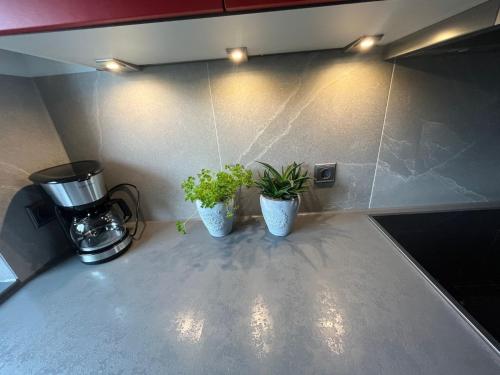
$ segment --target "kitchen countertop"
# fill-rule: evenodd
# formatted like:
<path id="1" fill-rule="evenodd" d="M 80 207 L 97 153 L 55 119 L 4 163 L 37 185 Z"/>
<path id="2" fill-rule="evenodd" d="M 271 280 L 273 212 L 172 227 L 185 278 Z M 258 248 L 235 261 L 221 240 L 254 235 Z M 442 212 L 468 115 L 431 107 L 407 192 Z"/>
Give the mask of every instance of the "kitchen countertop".
<path id="1" fill-rule="evenodd" d="M 84 265 L 74 256 L 34 279 L 0 306 L 0 374 L 99 374 L 175 374 L 179 373 L 214 374 L 494 374 L 500 373 L 500 358 L 414 268 L 364 214 L 316 214 L 299 216 L 294 233 L 285 238 L 277 238 L 267 233 L 261 219 L 248 218 L 228 237 L 220 239 L 211 238 L 199 222 L 189 226 L 187 236 L 177 234 L 174 223 L 149 222 L 142 239 L 125 255 L 108 263 L 94 266 Z"/>

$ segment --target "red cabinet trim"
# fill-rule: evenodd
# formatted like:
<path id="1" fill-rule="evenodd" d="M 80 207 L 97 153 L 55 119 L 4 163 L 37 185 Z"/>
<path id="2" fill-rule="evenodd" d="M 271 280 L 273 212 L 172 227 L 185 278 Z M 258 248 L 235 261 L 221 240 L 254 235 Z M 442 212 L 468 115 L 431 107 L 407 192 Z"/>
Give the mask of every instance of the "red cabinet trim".
<path id="1" fill-rule="evenodd" d="M 210 14 L 219 14 L 223 12 L 223 0 L 0 0 L 0 35 L 17 34 L 31 32 L 36 32 L 115 24 L 121 23 L 163 19 Z"/>
<path id="2" fill-rule="evenodd" d="M 381 0 L 0 0 L 0 35 L 18 34 L 79 28 L 122 24 L 146 21 L 157 21 L 187 17 L 196 17 L 204 15 L 220 15 L 232 12 L 254 12 L 277 9 L 376 1 Z"/>

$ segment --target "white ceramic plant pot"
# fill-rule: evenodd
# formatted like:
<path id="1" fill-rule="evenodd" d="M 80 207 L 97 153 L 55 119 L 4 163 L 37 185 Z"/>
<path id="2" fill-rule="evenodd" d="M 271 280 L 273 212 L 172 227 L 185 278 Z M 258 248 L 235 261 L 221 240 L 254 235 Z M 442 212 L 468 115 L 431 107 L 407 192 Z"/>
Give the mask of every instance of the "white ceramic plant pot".
<path id="1" fill-rule="evenodd" d="M 222 202 L 218 203 L 212 208 L 205 208 L 201 207 L 201 201 L 197 200 L 196 205 L 198 212 L 201 218 L 209 233 L 214 237 L 222 237 L 230 233 L 232 229 L 234 217 L 234 212 L 233 203 L 227 204 Z M 233 213 L 229 218 L 228 216 L 228 211 Z"/>
<path id="2" fill-rule="evenodd" d="M 260 194 L 260 203 L 263 216 L 269 231 L 271 233 L 276 236 L 286 236 L 291 232 L 300 204 L 300 199 L 296 198 L 292 200 L 281 200 L 268 198 Z"/>

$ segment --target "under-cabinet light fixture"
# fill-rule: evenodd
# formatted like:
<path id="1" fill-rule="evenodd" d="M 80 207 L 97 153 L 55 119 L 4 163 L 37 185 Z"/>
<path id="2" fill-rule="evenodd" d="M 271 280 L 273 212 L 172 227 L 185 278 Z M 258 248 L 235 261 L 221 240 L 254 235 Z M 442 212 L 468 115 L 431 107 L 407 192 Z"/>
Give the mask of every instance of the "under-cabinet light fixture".
<path id="1" fill-rule="evenodd" d="M 235 48 L 227 48 L 226 51 L 229 59 L 233 62 L 239 64 L 237 63 L 245 62 L 248 60 L 248 56 L 247 49 L 246 47 L 239 47 Z"/>
<path id="2" fill-rule="evenodd" d="M 106 59 L 96 59 L 96 63 L 99 67 L 96 69 L 101 71 L 120 72 L 131 72 L 140 70 L 139 66 L 118 59 L 112 58 Z"/>
<path id="3" fill-rule="evenodd" d="M 379 34 L 375 35 L 370 35 L 361 37 L 344 48 L 344 52 L 365 52 L 376 46 L 378 42 L 383 38 L 383 34 Z"/>

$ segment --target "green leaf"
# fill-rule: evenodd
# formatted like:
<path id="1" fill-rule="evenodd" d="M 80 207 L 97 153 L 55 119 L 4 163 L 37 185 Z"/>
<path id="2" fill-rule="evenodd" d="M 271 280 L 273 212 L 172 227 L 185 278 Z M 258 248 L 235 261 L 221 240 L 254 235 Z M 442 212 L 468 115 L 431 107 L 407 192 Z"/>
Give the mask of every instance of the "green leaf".
<path id="1" fill-rule="evenodd" d="M 308 176 L 308 170 L 302 171 L 302 167 L 303 163 L 298 164 L 295 162 L 285 167 L 281 166 L 281 174 L 275 168 L 268 164 L 263 162 L 257 162 L 265 168 L 262 176 L 259 172 L 259 179 L 253 184 L 260 189 L 262 194 L 271 198 L 280 199 L 293 199 L 308 189 L 307 183 L 311 179 Z"/>
<path id="2" fill-rule="evenodd" d="M 181 221 L 176 221 L 176 227 L 178 232 L 184 235 L 186 234 L 186 232 L 185 223 Z"/>
<path id="3" fill-rule="evenodd" d="M 273 175 L 275 178 L 280 179 L 281 177 L 280 173 L 270 165 L 266 163 L 257 161 L 257 163 L 258 163 L 264 166 L 266 169 L 265 173 L 267 172 Z"/>
<path id="4" fill-rule="evenodd" d="M 180 184 L 185 194 L 185 200 L 193 202 L 197 200 L 201 201 L 201 206 L 210 208 L 215 206 L 219 202 L 226 202 L 233 198 L 239 189 L 243 186 L 249 187 L 253 185 L 253 180 L 252 171 L 246 169 L 239 163 L 234 165 L 226 165 L 224 169 L 220 171 L 214 171 L 207 169 L 203 169 L 198 173 L 196 177 L 190 176 Z M 180 233 L 185 232 L 184 224 L 180 223 L 176 225 Z"/>

